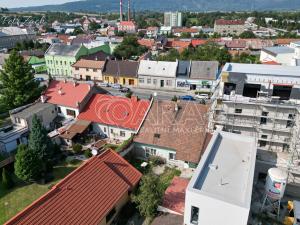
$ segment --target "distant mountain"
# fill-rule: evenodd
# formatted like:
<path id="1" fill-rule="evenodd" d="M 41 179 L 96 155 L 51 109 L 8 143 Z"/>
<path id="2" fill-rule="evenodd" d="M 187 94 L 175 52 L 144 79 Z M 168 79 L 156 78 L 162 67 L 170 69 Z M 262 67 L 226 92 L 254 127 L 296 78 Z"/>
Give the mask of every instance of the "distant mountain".
<path id="1" fill-rule="evenodd" d="M 149 10 L 154 11 L 166 11 L 170 10 L 189 11 L 240 11 L 255 10 L 259 11 L 266 10 L 300 10 L 300 0 L 131 0 L 134 10 L 137 11 Z M 50 5 L 34 7 L 18 8 L 12 10 L 25 11 L 60 11 L 77 12 L 81 11 L 98 12 L 117 12 L 119 9 L 119 0 L 87 0 L 81 1 L 71 2 L 59 5 Z M 127 0 L 123 0 L 124 4 L 124 9 L 127 2 Z"/>

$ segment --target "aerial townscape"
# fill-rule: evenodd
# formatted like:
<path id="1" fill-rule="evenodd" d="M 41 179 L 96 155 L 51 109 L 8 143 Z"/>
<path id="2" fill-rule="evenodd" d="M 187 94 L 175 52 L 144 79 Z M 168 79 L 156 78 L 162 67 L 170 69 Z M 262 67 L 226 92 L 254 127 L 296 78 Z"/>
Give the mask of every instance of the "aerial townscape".
<path id="1" fill-rule="evenodd" d="M 63 0 L 55 2 L 44 0 L 1 0 L 0 5 L 0 224 L 11 225 L 237 225 L 300 225 L 300 0 L 266 0 L 262 1 L 234 0 L 222 1 L 146 0 Z"/>

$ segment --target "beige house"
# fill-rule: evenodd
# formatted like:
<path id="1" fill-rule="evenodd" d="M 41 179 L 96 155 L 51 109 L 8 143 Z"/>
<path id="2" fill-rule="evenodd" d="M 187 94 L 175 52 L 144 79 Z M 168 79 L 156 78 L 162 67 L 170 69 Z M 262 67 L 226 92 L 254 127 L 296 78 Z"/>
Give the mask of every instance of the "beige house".
<path id="1" fill-rule="evenodd" d="M 214 28 L 214 32 L 219 34 L 223 36 L 230 36 L 234 35 L 238 36 L 245 31 L 245 22 L 242 20 L 231 20 L 219 19 L 215 21 Z"/>
<path id="2" fill-rule="evenodd" d="M 81 59 L 72 65 L 72 77 L 78 80 L 82 80 L 91 81 L 91 80 L 96 81 L 102 81 L 103 79 L 102 75 L 102 71 L 104 67 L 105 63 L 105 61 L 99 61 L 93 60 Z"/>

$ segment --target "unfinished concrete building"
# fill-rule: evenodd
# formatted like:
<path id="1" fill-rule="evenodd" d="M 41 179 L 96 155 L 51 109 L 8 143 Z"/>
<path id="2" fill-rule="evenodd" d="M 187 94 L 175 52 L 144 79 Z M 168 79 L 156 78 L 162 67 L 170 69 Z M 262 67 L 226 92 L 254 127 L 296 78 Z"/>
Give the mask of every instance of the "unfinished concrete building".
<path id="1" fill-rule="evenodd" d="M 289 169 L 289 184 L 300 184 L 299 124 L 300 110 L 300 69 L 296 67 L 273 65 L 266 65 L 227 63 L 223 69 L 219 85 L 212 99 L 212 108 L 209 129 L 213 130 L 218 128 L 227 131 L 244 135 L 255 136 L 258 148 L 257 157 L 257 176 L 263 177 L 267 173 L 267 169 L 271 167 L 277 167 Z"/>

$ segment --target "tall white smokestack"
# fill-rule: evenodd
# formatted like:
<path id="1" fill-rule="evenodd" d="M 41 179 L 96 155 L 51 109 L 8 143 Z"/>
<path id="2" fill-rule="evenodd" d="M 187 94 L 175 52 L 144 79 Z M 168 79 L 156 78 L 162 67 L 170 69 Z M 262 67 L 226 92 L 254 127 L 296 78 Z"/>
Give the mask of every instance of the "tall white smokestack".
<path id="1" fill-rule="evenodd" d="M 130 9 L 130 0 L 128 0 L 128 21 L 130 21 L 130 12 L 131 14 Z"/>
<path id="2" fill-rule="evenodd" d="M 122 7 L 123 3 L 122 5 L 122 0 L 120 0 L 120 21 L 123 21 L 123 16 Z"/>

